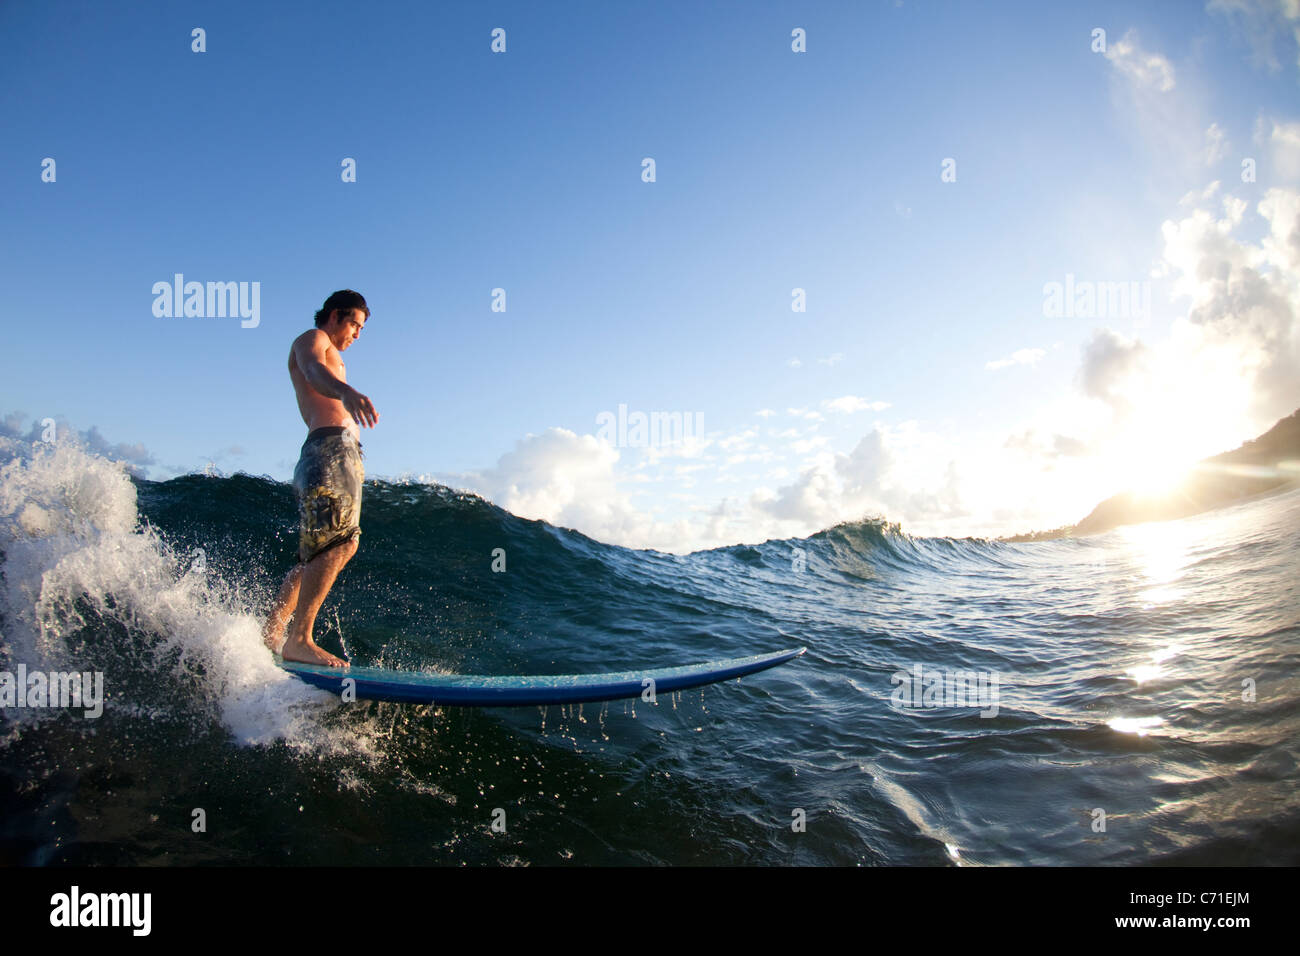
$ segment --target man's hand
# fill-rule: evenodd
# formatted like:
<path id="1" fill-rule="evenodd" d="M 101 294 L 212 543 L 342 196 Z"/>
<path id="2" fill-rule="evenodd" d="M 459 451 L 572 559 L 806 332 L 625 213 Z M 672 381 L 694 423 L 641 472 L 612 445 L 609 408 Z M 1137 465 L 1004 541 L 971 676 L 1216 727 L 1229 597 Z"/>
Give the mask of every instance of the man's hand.
<path id="1" fill-rule="evenodd" d="M 373 428 L 379 419 L 379 415 L 370 399 L 353 388 L 348 387 L 341 399 L 345 409 L 357 424 Z"/>

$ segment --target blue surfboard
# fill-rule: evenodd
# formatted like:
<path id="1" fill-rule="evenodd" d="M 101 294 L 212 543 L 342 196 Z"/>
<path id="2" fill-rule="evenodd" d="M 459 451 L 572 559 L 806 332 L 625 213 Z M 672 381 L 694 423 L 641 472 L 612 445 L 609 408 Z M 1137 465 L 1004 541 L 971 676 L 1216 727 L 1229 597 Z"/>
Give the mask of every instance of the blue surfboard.
<path id="1" fill-rule="evenodd" d="M 341 669 L 276 659 L 282 668 L 305 682 L 334 693 L 343 693 L 345 680 L 352 680 L 355 699 L 462 706 L 506 706 L 586 703 L 638 697 L 651 687 L 656 695 L 737 678 L 779 665 L 805 653 L 806 647 L 772 653 L 684 666 L 597 674 L 511 676 L 449 675 L 358 666 Z"/>

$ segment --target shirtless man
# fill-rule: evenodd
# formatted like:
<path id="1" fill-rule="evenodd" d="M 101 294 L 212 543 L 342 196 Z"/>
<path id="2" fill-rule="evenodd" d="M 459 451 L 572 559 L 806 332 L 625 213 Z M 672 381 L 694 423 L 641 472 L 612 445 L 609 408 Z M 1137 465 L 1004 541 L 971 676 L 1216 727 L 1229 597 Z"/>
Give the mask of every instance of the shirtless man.
<path id="1" fill-rule="evenodd" d="M 363 296 L 351 290 L 333 292 L 315 316 L 316 328 L 301 334 L 292 345 L 287 365 L 302 417 L 309 430 L 293 478 L 300 511 L 299 562 L 287 575 L 263 631 L 264 643 L 287 660 L 341 667 L 347 662 L 319 648 L 313 641 L 314 618 L 342 568 L 357 551 L 363 473 L 358 426 L 374 427 L 379 417 L 371 400 L 347 384 L 341 353 L 358 338 L 370 313 Z M 287 639 L 283 639 L 285 624 L 293 616 Z"/>

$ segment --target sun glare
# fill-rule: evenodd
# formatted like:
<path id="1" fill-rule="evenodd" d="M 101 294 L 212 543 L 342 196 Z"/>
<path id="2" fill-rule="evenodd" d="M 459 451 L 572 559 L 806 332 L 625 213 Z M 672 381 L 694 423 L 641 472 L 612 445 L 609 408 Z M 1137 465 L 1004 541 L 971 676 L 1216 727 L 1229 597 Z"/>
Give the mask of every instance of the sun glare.
<path id="1" fill-rule="evenodd" d="M 1250 395 L 1248 386 L 1234 372 L 1240 365 L 1239 357 L 1229 350 L 1208 348 L 1199 329 L 1184 325 L 1174 328 L 1169 347 L 1147 355 L 1143 367 L 1113 386 L 1113 395 L 1123 412 L 1114 420 L 1101 462 L 1111 493 L 1128 492 L 1145 499 L 1167 498 L 1190 476 L 1198 460 L 1231 449 L 1251 431 L 1247 413 Z"/>
<path id="2" fill-rule="evenodd" d="M 1147 498 L 1162 498 L 1167 496 L 1177 488 L 1191 473 L 1193 462 L 1179 461 L 1152 460 L 1134 470 L 1127 484 L 1127 488 L 1138 497 Z"/>

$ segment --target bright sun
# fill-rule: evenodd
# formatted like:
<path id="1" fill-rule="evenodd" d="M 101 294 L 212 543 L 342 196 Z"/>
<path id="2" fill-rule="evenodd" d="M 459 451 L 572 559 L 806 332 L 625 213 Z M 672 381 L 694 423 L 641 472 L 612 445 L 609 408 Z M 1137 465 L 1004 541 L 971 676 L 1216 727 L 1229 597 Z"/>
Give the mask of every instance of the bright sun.
<path id="1" fill-rule="evenodd" d="M 1178 355 L 1166 355 L 1159 359 L 1151 357 L 1153 365 L 1145 374 L 1131 376 L 1119 391 L 1127 410 L 1119 430 L 1112 432 L 1104 467 L 1114 491 L 1127 491 L 1148 500 L 1166 497 L 1191 475 L 1199 459 L 1230 449 L 1240 438 L 1244 406 L 1248 396 L 1240 383 L 1226 382 L 1222 370 L 1179 360 Z"/>

